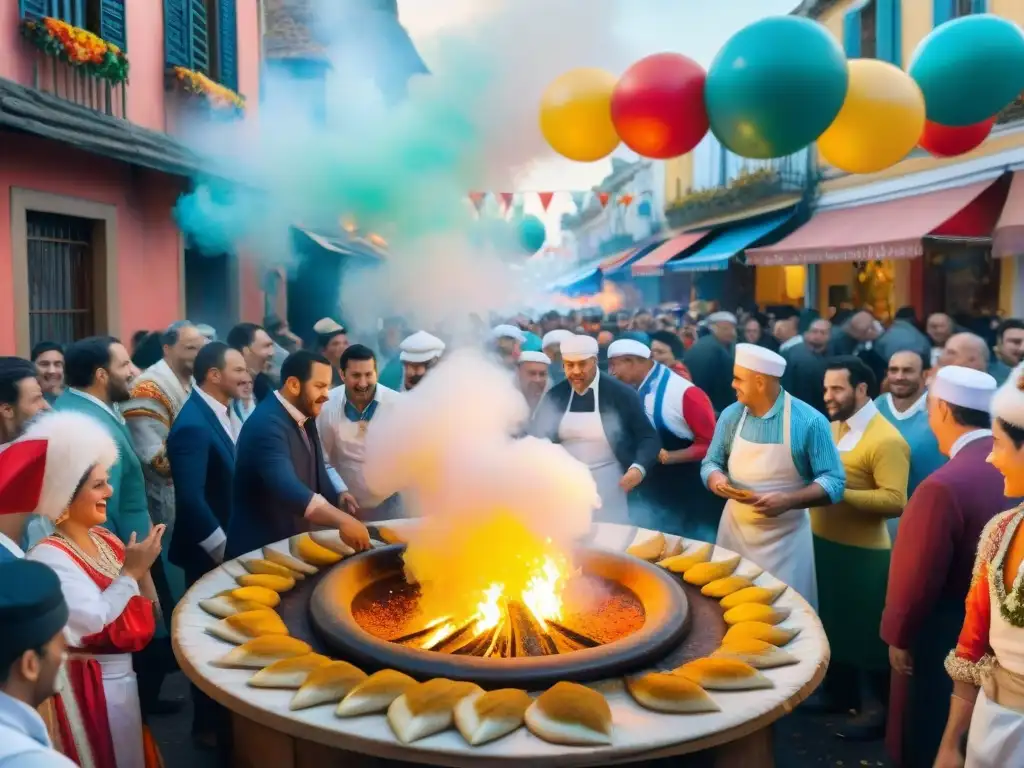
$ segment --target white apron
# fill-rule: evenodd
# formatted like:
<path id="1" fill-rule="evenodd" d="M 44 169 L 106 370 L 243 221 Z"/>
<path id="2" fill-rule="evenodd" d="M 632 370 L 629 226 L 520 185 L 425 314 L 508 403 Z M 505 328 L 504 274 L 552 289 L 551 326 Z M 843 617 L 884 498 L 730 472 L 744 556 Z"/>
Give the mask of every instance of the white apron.
<path id="1" fill-rule="evenodd" d="M 573 392 L 559 426 L 558 435 L 560 442 L 573 457 L 587 465 L 597 486 L 603 506 L 593 514 L 595 522 L 630 524 L 626 494 L 619 485 L 623 473 L 620 465 L 605 434 L 598 405 L 597 391 L 595 393 L 593 412 L 570 412 Z"/>
<path id="2" fill-rule="evenodd" d="M 717 544 L 735 552 L 752 561 L 794 589 L 817 610 L 817 594 L 812 533 L 808 509 L 791 510 L 773 518 L 765 516 L 749 505 L 729 500 L 725 506 L 718 531 Z M 732 444 L 727 468 L 730 483 L 736 487 L 759 493 L 796 491 L 806 486 L 793 461 L 791 449 L 791 400 L 789 394 L 784 393 L 783 442 L 779 444 L 763 444 L 750 442 L 740 437 L 748 411 L 744 409 Z"/>
<path id="3" fill-rule="evenodd" d="M 382 500 L 368 488 L 363 475 L 365 462 L 366 444 L 365 428 L 368 422 L 352 422 L 342 414 L 337 423 L 327 427 L 334 431 L 335 447 L 341 458 L 340 466 L 335 468 L 348 490 L 356 500 L 360 508 L 359 519 L 364 522 L 376 522 L 403 517 L 400 496 L 396 494 Z"/>
<path id="4" fill-rule="evenodd" d="M 118 768 L 145 768 L 145 754 L 143 742 L 143 727 L 136 675 L 133 670 L 131 654 L 93 655 L 100 666 L 109 724 Z"/>

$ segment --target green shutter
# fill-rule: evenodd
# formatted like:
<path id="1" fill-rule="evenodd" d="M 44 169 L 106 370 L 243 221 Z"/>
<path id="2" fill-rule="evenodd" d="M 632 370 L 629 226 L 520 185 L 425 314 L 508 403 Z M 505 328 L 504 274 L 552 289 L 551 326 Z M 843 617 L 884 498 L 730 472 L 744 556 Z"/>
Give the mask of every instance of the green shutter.
<path id="1" fill-rule="evenodd" d="M 164 27 L 165 63 L 167 68 L 180 67 L 191 68 L 192 64 L 191 47 L 191 23 L 190 14 L 191 0 L 164 0 Z"/>
<path id="2" fill-rule="evenodd" d="M 126 0 L 101 0 L 100 7 L 100 25 L 99 34 L 104 40 L 117 46 L 123 51 L 127 51 L 126 16 Z"/>
<path id="3" fill-rule="evenodd" d="M 953 18 L 954 8 L 954 0 L 933 0 L 933 27 L 937 27 Z"/>
<path id="4" fill-rule="evenodd" d="M 19 0 L 19 12 L 21 18 L 36 19 L 52 15 L 52 4 L 51 0 Z"/>
<path id="5" fill-rule="evenodd" d="M 902 67 L 901 5 L 899 0 L 876 0 L 876 36 L 877 58 Z"/>
<path id="6" fill-rule="evenodd" d="M 208 23 L 205 3 L 201 0 L 189 0 L 190 8 L 190 28 L 191 50 L 192 55 L 191 68 L 196 71 L 209 75 L 210 71 L 210 65 L 208 35 Z"/>
<path id="7" fill-rule="evenodd" d="M 238 41 L 236 5 L 236 0 L 218 0 L 218 29 L 219 79 L 221 84 L 233 90 L 238 92 Z"/>
<path id="8" fill-rule="evenodd" d="M 844 48 L 847 58 L 859 58 L 861 55 L 861 16 L 862 4 L 858 4 L 856 8 L 847 13 L 843 21 L 843 36 Z"/>

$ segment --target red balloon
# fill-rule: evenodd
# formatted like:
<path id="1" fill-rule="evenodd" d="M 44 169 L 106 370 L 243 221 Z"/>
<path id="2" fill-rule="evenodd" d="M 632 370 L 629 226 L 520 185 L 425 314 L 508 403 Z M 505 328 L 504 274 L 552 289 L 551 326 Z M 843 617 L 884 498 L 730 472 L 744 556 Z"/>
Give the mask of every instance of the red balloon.
<path id="1" fill-rule="evenodd" d="M 920 147 L 936 157 L 953 157 L 967 153 L 981 145 L 989 135 L 997 118 L 993 117 L 985 121 L 971 125 L 958 127 L 946 126 L 930 121 L 926 122 L 925 129 L 919 142 Z"/>
<path id="2" fill-rule="evenodd" d="M 622 141 L 641 156 L 654 159 L 668 159 L 688 153 L 700 142 L 710 128 L 704 100 L 706 72 L 698 63 L 681 54 L 662 53 L 649 56 L 633 64 L 619 80 L 612 94 L 611 109 L 613 123 Z"/>

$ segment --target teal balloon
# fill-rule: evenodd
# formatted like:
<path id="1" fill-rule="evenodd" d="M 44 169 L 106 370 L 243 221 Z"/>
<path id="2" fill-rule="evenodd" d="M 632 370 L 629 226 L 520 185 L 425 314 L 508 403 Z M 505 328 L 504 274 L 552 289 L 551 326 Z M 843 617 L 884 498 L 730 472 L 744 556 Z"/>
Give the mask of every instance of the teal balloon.
<path id="1" fill-rule="evenodd" d="M 933 30 L 919 45 L 914 54 L 908 71 L 924 93 L 928 120 L 947 126 L 968 126 L 987 120 L 1012 102 L 1024 89 L 1024 31 L 1014 22 L 989 14 L 978 14 L 961 17 L 943 24 Z"/>
<path id="2" fill-rule="evenodd" d="M 518 221 L 518 241 L 523 250 L 532 255 L 539 251 L 543 246 L 546 240 L 546 228 L 543 222 L 537 217 L 533 215 L 527 215 Z"/>
<path id="3" fill-rule="evenodd" d="M 743 157 L 761 159 L 781 157 L 797 152 L 815 141 L 830 126 L 842 107 L 847 91 L 849 78 L 846 57 L 841 47 L 825 27 L 802 16 L 767 17 L 744 28 L 726 42 L 709 69 L 705 87 L 705 100 L 712 133 L 726 148 Z"/>

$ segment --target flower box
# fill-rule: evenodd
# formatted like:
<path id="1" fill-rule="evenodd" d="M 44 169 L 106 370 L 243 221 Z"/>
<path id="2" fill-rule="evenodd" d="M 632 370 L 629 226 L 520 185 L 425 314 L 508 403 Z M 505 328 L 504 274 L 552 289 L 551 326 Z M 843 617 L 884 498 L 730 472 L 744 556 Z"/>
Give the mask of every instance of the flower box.
<path id="1" fill-rule="evenodd" d="M 89 31 L 69 24 L 59 19 L 45 17 L 41 19 L 25 19 L 21 25 L 22 36 L 31 44 L 45 54 L 81 70 L 90 75 L 115 85 L 125 83 L 129 73 L 129 62 L 120 48 Z"/>
<path id="2" fill-rule="evenodd" d="M 245 97 L 218 83 L 202 73 L 179 66 L 169 69 L 167 73 L 167 83 L 169 88 L 173 88 L 190 95 L 203 98 L 210 107 L 215 110 L 230 110 L 236 113 L 244 112 L 246 102 Z"/>

